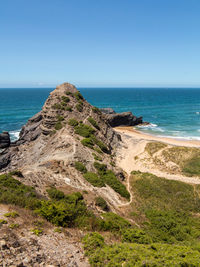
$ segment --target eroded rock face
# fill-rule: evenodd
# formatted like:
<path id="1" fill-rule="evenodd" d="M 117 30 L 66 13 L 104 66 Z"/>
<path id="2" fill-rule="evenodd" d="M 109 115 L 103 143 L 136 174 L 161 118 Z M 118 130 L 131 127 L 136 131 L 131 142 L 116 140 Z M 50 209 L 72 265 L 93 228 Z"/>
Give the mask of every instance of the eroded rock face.
<path id="1" fill-rule="evenodd" d="M 143 118 L 141 117 L 137 117 L 132 114 L 132 112 L 114 113 L 107 113 L 106 111 L 105 117 L 107 121 L 110 125 L 111 127 L 124 126 L 135 126 L 143 123 Z M 103 111 L 104 113 L 104 110 Z"/>
<path id="2" fill-rule="evenodd" d="M 0 149 L 3 149 L 9 147 L 11 142 L 10 141 L 10 136 L 8 132 L 4 132 L 0 134 Z"/>
<path id="3" fill-rule="evenodd" d="M 63 161 L 66 166 L 72 164 L 75 160 L 85 162 L 89 170 L 93 168 L 94 155 L 92 155 L 95 151 L 90 149 L 86 146 L 82 145 L 81 140 L 84 138 L 75 133 L 74 127 L 70 126 L 68 123 L 71 118 L 90 126 L 96 130 L 94 134 L 97 139 L 107 146 L 110 154 L 117 147 L 121 139 L 119 134 L 117 134 L 107 122 L 104 115 L 101 111 L 92 107 L 79 93 L 75 86 L 68 83 L 64 83 L 51 92 L 41 111 L 30 119 L 25 126 L 22 127 L 19 140 L 14 143 L 2 153 L 0 153 L 0 169 L 7 170 L 27 167 L 29 169 L 34 166 L 35 170 L 39 170 L 45 168 L 42 166 L 48 166 L 47 162 L 58 161 Z M 93 126 L 87 119 L 92 118 L 98 124 L 98 129 Z M 110 161 L 109 156 L 105 154 L 103 157 L 105 160 Z"/>
<path id="4" fill-rule="evenodd" d="M 22 127 L 20 134 L 20 138 L 18 142 L 16 143 L 19 144 L 28 141 L 32 141 L 38 138 L 41 133 L 40 125 L 42 121 L 42 112 L 40 112 L 38 113 L 28 120 L 27 124 Z"/>

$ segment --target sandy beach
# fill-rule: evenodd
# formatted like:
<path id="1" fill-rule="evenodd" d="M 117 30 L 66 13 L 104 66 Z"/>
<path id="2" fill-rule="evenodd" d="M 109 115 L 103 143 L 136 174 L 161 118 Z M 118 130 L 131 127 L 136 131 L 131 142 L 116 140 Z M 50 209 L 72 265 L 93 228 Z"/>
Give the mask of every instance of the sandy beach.
<path id="1" fill-rule="evenodd" d="M 162 151 L 168 149 L 169 147 L 176 146 L 194 147 L 199 148 L 200 146 L 200 141 L 190 140 L 192 141 L 182 140 L 178 140 L 170 138 L 160 137 L 150 135 L 140 132 L 136 130 L 132 127 L 116 127 L 115 129 L 121 136 L 123 145 L 117 149 L 117 162 L 118 166 L 122 168 L 126 173 L 130 175 L 133 170 L 138 171 L 151 173 L 157 176 L 172 180 L 176 180 L 188 183 L 195 184 L 200 184 L 200 180 L 199 177 L 189 177 L 185 176 L 180 172 L 179 167 L 172 162 L 165 162 L 162 156 Z M 167 146 L 155 153 L 153 157 L 149 155 L 145 149 L 147 144 L 152 141 L 162 142 L 168 145 Z M 153 160 L 157 159 L 161 160 L 164 164 L 159 165 Z"/>
<path id="2" fill-rule="evenodd" d="M 200 141 L 196 140 L 184 140 L 172 138 L 163 137 L 155 136 L 141 132 L 137 130 L 136 130 L 131 126 L 129 127 L 116 127 L 114 128 L 117 132 L 125 134 L 136 139 L 151 141 L 155 141 L 162 142 L 167 144 L 179 146 L 196 147 L 200 147 Z"/>

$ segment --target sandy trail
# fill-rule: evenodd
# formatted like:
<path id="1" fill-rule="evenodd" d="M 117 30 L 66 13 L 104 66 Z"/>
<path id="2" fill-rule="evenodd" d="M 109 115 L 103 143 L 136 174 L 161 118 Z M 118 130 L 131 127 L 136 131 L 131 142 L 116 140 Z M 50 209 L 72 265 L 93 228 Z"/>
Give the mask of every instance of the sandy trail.
<path id="1" fill-rule="evenodd" d="M 144 134 L 136 131 L 131 127 L 118 127 L 114 129 L 122 136 L 123 145 L 117 149 L 117 165 L 120 167 L 130 176 L 131 171 L 136 170 L 134 171 L 149 172 L 157 176 L 172 180 L 182 181 L 183 182 L 193 184 L 200 184 L 200 177 L 188 177 L 181 175 L 176 175 L 163 172 L 157 169 L 154 165 L 149 162 L 149 164 L 144 164 L 144 162 L 136 160 L 138 156 L 144 152 L 146 144 L 151 141 L 158 141 L 166 143 L 172 145 L 195 147 L 200 147 L 200 141 L 193 141 L 177 140 L 169 138 L 163 138 Z M 128 189 L 131 194 L 130 189 L 129 178 L 128 179 Z M 131 198 L 132 200 L 132 195 Z"/>

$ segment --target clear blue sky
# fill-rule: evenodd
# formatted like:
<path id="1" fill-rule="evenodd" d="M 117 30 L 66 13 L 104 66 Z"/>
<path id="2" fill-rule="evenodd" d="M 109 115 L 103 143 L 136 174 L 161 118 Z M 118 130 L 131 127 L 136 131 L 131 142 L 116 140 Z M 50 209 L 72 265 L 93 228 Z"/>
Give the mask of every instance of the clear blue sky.
<path id="1" fill-rule="evenodd" d="M 200 86 L 200 0 L 88 0 L 5 0 L 0 2 L 0 87 L 29 86 L 53 86 L 64 81 L 68 81 L 78 86 Z"/>

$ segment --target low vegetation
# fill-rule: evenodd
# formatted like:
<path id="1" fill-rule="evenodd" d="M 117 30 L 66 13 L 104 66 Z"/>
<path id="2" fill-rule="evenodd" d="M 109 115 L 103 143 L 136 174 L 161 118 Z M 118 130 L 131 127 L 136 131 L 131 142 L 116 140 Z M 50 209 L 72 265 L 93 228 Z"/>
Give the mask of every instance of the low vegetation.
<path id="1" fill-rule="evenodd" d="M 61 191 L 53 187 L 47 189 L 50 200 L 40 196 L 36 194 L 35 190 L 31 187 L 25 185 L 15 179 L 9 174 L 0 175 L 0 203 L 16 205 L 17 206 L 30 209 L 47 220 L 48 221 L 57 226 L 70 227 L 84 227 L 91 230 L 94 226 L 98 229 L 101 229 L 102 221 L 94 216 L 90 211 L 88 211 L 82 195 L 79 192 L 66 195 Z M 13 218 L 17 216 L 17 212 L 10 212 L 4 215 L 4 216 Z"/>
<path id="2" fill-rule="evenodd" d="M 76 109 L 80 112 L 84 111 L 83 110 L 83 104 L 82 103 L 78 103 L 77 105 L 76 103 Z"/>
<path id="3" fill-rule="evenodd" d="M 170 161 L 178 165 L 182 173 L 183 174 L 187 176 L 200 176 L 200 149 L 198 148 L 184 147 L 171 147 L 167 149 L 165 149 L 162 153 L 162 155 L 164 159 L 166 162 L 170 162 Z"/>
<path id="4" fill-rule="evenodd" d="M 91 117 L 89 117 L 88 120 L 95 128 L 99 130 L 100 128 L 97 122 Z"/>
<path id="5" fill-rule="evenodd" d="M 74 127 L 78 125 L 79 123 L 77 120 L 72 118 L 73 119 L 69 119 L 68 123 L 69 125 Z"/>
<path id="6" fill-rule="evenodd" d="M 96 187 L 104 187 L 105 185 L 104 181 L 95 173 L 91 172 L 88 172 L 84 174 L 84 178 L 91 184 Z"/>
<path id="7" fill-rule="evenodd" d="M 137 216 L 132 216 L 137 220 L 138 217 L 141 224 L 146 233 L 152 238 L 153 242 L 164 242 L 168 243 L 187 242 L 196 242 L 200 236 L 200 221 L 197 216 L 194 216 L 195 212 L 197 215 L 200 211 L 200 200 L 199 195 L 200 189 L 200 185 L 192 185 L 177 181 L 167 180 L 148 173 L 132 172 L 132 190 L 134 191 L 135 201 L 138 203 L 133 208 L 137 215 Z M 142 217 L 144 221 L 140 221 Z"/>
<path id="8" fill-rule="evenodd" d="M 109 267 L 134 266 L 193 266 L 199 266 L 200 262 L 200 252 L 196 249 L 190 248 L 186 246 L 176 245 L 172 246 L 167 244 L 151 244 L 147 245 L 132 243 L 121 243 L 109 245 L 106 244 L 103 237 L 99 234 L 94 232 L 86 235 L 83 240 L 84 248 L 89 259 L 91 266 L 105 266 Z"/>
<path id="9" fill-rule="evenodd" d="M 101 197 L 96 197 L 95 200 L 95 205 L 96 205 L 102 209 L 102 210 L 107 211 L 109 210 L 109 208 L 106 201 Z"/>
<path id="10" fill-rule="evenodd" d="M 88 137 L 92 137 L 90 136 L 95 133 L 95 130 L 91 127 L 88 125 L 81 123 L 78 124 L 80 125 L 75 126 L 75 133 L 83 137 L 90 138 Z"/>
<path id="11" fill-rule="evenodd" d="M 74 93 L 74 97 L 79 101 L 79 100 L 83 100 L 83 98 L 82 94 L 78 91 Z"/>
<path id="12" fill-rule="evenodd" d="M 109 152 L 108 147 L 94 135 L 96 131 L 95 130 L 95 129 L 88 125 L 83 123 L 84 122 L 79 122 L 73 119 L 68 120 L 68 124 L 74 127 L 75 131 L 75 133 L 86 138 L 81 141 L 81 142 L 83 145 L 89 147 L 89 148 L 98 150 L 98 153 L 102 153 L 100 151 L 107 153 Z M 94 146 L 98 146 L 98 148 L 96 147 Z M 99 149 L 100 147 L 100 150 Z"/>
<path id="13" fill-rule="evenodd" d="M 145 149 L 151 156 L 160 150 L 166 147 L 167 145 L 163 143 L 157 142 L 150 142 L 146 145 Z"/>
<path id="14" fill-rule="evenodd" d="M 123 197 L 127 198 L 128 200 L 130 197 L 130 195 L 126 188 L 118 179 L 113 171 L 107 169 L 107 165 L 103 164 L 101 164 L 98 162 L 94 162 L 94 166 L 96 169 L 100 178 L 101 177 L 102 181 L 103 180 L 105 184 L 109 185 L 114 191 L 118 193 Z"/>
<path id="15" fill-rule="evenodd" d="M 101 157 L 98 155 L 94 153 L 92 153 L 93 156 L 95 160 L 100 161 L 102 161 L 102 157 Z"/>
<path id="16" fill-rule="evenodd" d="M 93 112 L 98 114 L 102 114 L 101 113 L 100 109 L 94 106 L 93 105 L 92 110 Z"/>
<path id="17" fill-rule="evenodd" d="M 4 214 L 5 217 L 15 218 L 19 216 L 19 214 L 17 212 L 13 211 L 14 212 L 9 212 Z"/>
<path id="18" fill-rule="evenodd" d="M 82 173 L 86 173 L 87 172 L 87 168 L 85 166 L 82 162 L 75 162 L 75 168 Z"/>
<path id="19" fill-rule="evenodd" d="M 61 122 L 60 121 L 56 122 L 56 123 L 54 127 L 55 127 L 55 130 L 59 130 L 63 128 L 61 127 L 63 127 Z"/>

